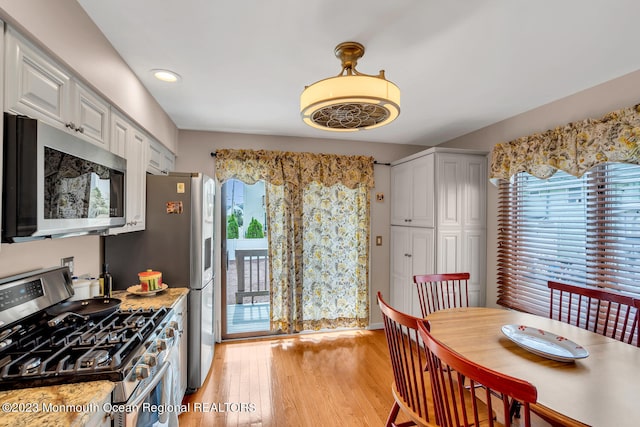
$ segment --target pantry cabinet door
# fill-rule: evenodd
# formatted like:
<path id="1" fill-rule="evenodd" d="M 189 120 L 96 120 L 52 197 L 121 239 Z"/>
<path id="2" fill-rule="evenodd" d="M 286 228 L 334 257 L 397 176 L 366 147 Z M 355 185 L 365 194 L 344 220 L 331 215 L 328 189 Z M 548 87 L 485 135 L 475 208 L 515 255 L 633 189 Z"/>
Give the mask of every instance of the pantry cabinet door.
<path id="1" fill-rule="evenodd" d="M 410 233 L 411 257 L 411 268 L 409 280 L 409 286 L 411 294 L 409 310 L 407 312 L 417 317 L 422 317 L 417 291 L 413 279 L 414 275 L 435 273 L 434 265 L 435 257 L 434 251 L 435 247 L 434 234 L 434 229 L 428 228 L 412 228 Z"/>
<path id="2" fill-rule="evenodd" d="M 393 166 L 391 172 L 391 224 L 419 227 L 434 227 L 434 155 L 426 155 L 421 157 Z"/>
<path id="3" fill-rule="evenodd" d="M 413 275 L 434 272 L 434 230 L 430 228 L 391 226 L 391 305 L 398 310 L 415 316 L 420 317 L 421 313 L 417 292 L 413 280 Z"/>
<path id="4" fill-rule="evenodd" d="M 410 243 L 410 229 L 406 227 L 392 226 L 390 235 L 391 271 L 391 287 L 390 304 L 398 310 L 408 312 L 411 305 L 409 284 L 411 267 L 409 248 Z"/>

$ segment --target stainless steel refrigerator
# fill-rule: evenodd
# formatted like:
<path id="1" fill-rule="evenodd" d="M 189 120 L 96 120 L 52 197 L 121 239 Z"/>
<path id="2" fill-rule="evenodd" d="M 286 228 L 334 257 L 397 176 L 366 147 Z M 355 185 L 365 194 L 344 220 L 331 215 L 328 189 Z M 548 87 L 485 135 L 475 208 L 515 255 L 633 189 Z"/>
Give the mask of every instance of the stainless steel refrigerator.
<path id="1" fill-rule="evenodd" d="M 104 237 L 104 258 L 112 275 L 115 289 L 124 290 L 137 282 L 137 274 L 148 269 L 162 272 L 164 282 L 170 287 L 189 287 L 188 358 L 188 379 L 187 390 L 191 392 L 201 387 L 211 366 L 214 350 L 214 291 L 213 249 L 214 239 L 214 201 L 215 185 L 213 179 L 199 173 L 173 173 L 166 176 L 147 175 L 146 225 L 143 231 Z"/>

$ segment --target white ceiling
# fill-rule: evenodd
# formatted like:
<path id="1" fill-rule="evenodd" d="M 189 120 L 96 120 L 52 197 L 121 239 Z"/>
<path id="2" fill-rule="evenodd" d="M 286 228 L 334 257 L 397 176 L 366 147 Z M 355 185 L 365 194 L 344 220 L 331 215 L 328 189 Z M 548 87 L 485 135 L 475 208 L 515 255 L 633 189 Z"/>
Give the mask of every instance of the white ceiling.
<path id="1" fill-rule="evenodd" d="M 640 0 L 279 0 L 77 0 L 181 130 L 186 129 L 428 145 L 432 146 L 639 69 L 640 65 L 638 21 Z M 299 119 L 299 97 L 306 84 L 339 74 L 340 64 L 333 52 L 336 45 L 346 40 L 363 43 L 367 51 L 358 64 L 358 71 L 372 75 L 384 68 L 386 77 L 401 88 L 401 117 L 389 125 L 365 132 L 335 133 L 309 128 Z M 174 86 L 154 80 L 149 70 L 164 67 L 180 74 L 183 79 Z"/>

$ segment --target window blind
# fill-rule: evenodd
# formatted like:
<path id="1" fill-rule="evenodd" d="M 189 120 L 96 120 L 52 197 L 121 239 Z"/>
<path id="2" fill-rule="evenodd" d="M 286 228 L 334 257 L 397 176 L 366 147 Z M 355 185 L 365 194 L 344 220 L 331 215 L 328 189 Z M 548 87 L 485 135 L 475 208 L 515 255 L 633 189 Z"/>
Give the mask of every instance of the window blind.
<path id="1" fill-rule="evenodd" d="M 508 182 L 504 181 L 499 184 L 498 217 L 498 303 L 505 306 L 546 316 L 549 310 L 548 280 L 574 284 L 605 287 L 640 295 L 640 166 L 617 163 L 610 163 L 595 167 L 579 179 L 559 170 L 550 179 L 542 180 L 523 172 L 516 175 Z"/>

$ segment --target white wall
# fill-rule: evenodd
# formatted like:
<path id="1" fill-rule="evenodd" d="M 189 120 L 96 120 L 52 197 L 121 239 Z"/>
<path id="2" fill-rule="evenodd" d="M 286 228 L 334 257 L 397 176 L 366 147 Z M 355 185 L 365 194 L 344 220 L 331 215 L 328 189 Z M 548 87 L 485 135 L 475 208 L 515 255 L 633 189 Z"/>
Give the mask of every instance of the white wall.
<path id="1" fill-rule="evenodd" d="M 540 132 L 560 126 L 570 122 L 591 118 L 598 119 L 608 112 L 627 107 L 640 103 L 640 70 L 605 83 L 489 126 L 440 145 L 446 147 L 467 148 L 489 150 L 497 143 L 509 141 L 522 136 L 526 136 L 536 132 Z M 488 185 L 487 263 L 487 305 L 494 306 L 497 299 L 497 189 L 492 185 Z"/>
<path id="2" fill-rule="evenodd" d="M 101 245 L 99 236 L 83 236 L 58 239 L 47 239 L 38 241 L 9 244 L 3 244 L 0 253 L 0 277 L 5 277 L 24 272 L 61 265 L 61 258 L 74 256 L 74 275 L 90 274 L 97 277 L 101 270 Z"/>
<path id="3" fill-rule="evenodd" d="M 347 155 L 364 155 L 373 156 L 378 162 L 387 163 L 428 148 L 421 146 L 339 141 L 318 139 L 207 132 L 180 130 L 179 135 L 179 149 L 175 170 L 186 172 L 202 172 L 214 176 L 214 160 L 209 154 L 219 148 L 241 149 L 261 149 L 300 152 L 328 153 Z M 375 185 L 371 192 L 371 227 L 372 245 L 370 255 L 371 268 L 370 273 L 370 298 L 371 304 L 370 319 L 372 324 L 381 324 L 382 319 L 375 303 L 377 292 L 381 291 L 385 298 L 389 298 L 389 282 L 390 278 L 389 265 L 389 241 L 390 207 L 389 203 L 390 175 L 390 166 L 376 165 L 374 169 Z M 382 236 L 383 246 L 375 246 L 375 236 Z M 385 195 L 383 202 L 378 202 L 374 199 L 377 192 Z M 217 283 L 217 293 L 221 285 Z M 215 247 L 220 248 L 219 240 Z M 218 223 L 220 213 L 218 209 Z M 218 281 L 221 275 L 217 275 Z"/>

